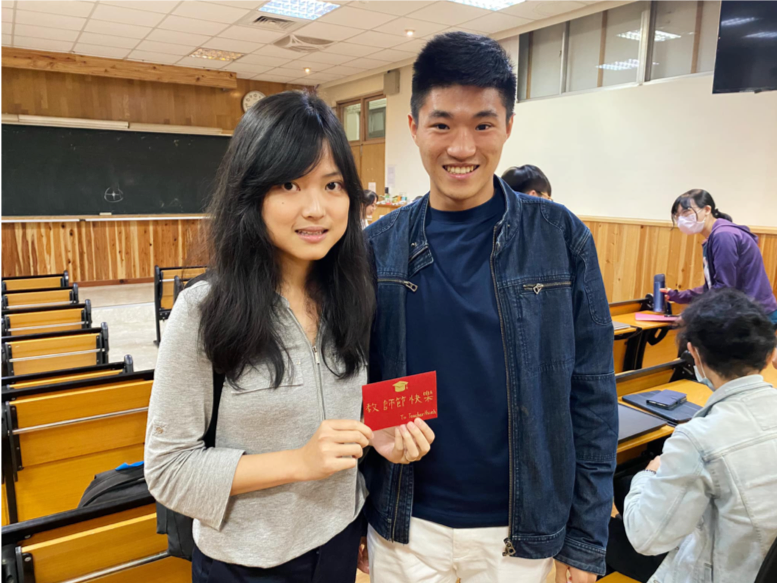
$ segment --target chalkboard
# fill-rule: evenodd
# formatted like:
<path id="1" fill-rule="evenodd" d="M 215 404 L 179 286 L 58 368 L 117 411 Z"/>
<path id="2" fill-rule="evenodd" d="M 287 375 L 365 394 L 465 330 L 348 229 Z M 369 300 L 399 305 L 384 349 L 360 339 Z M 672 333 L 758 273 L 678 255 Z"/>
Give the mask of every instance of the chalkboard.
<path id="1" fill-rule="evenodd" d="M 218 167 L 228 147 L 229 137 L 63 128 L 3 124 L 2 129 L 2 216 L 95 215 L 107 212 L 117 215 L 136 214 L 201 213 L 212 193 Z"/>

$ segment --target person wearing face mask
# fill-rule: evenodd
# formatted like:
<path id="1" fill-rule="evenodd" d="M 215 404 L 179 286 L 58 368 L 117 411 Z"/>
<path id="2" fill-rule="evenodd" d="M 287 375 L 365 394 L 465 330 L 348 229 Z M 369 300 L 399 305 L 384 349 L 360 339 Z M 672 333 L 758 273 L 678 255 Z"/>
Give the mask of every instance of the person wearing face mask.
<path id="1" fill-rule="evenodd" d="M 681 291 L 670 289 L 662 289 L 668 300 L 682 304 L 689 303 L 703 293 L 711 289 L 734 288 L 743 292 L 758 302 L 766 312 L 772 323 L 777 326 L 777 302 L 765 269 L 757 238 L 747 227 L 733 223 L 731 217 L 719 210 L 709 192 L 695 188 L 679 196 L 673 204 L 671 212 L 673 220 L 680 230 L 687 235 L 703 234 L 705 240 L 702 246 L 705 284 L 697 288 Z"/>
<path id="2" fill-rule="evenodd" d="M 687 347 L 695 362 L 697 378 L 714 391 L 705 405 L 688 423 L 678 426 L 664 445 L 662 455 L 652 460 L 645 470 L 635 475 L 625 502 L 623 522 L 628 539 L 636 552 L 646 555 L 668 554 L 656 571 L 646 579 L 651 583 L 689 583 L 697 581 L 712 581 L 724 583 L 752 583 L 777 535 L 777 410 L 777 390 L 763 379 L 762 373 L 775 357 L 777 341 L 772 325 L 760 305 L 736 289 L 714 290 L 696 301 L 683 313 L 678 344 Z"/>

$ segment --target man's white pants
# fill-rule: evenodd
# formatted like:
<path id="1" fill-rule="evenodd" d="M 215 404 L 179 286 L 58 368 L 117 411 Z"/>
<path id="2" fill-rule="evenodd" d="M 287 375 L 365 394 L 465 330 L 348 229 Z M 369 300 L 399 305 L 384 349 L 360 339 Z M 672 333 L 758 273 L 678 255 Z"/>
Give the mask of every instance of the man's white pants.
<path id="1" fill-rule="evenodd" d="M 458 578 L 463 583 L 544 583 L 552 568 L 552 559 L 528 559 L 501 556 L 505 546 L 503 541 L 508 535 L 508 527 L 454 529 L 412 517 L 410 525 L 410 545 L 391 543 L 384 539 L 370 526 L 368 533 L 368 543 L 371 583 L 456 583 Z"/>

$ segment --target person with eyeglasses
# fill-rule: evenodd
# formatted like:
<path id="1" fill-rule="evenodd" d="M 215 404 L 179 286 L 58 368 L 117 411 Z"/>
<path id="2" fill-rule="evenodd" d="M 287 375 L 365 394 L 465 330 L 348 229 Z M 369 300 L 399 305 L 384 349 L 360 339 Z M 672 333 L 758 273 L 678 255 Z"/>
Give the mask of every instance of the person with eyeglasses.
<path id="1" fill-rule="evenodd" d="M 679 196 L 672 205 L 671 213 L 673 221 L 683 233 L 690 236 L 701 234 L 705 238 L 702 247 L 705 282 L 703 286 L 682 291 L 666 288 L 662 289 L 667 300 L 686 305 L 702 294 L 712 289 L 733 288 L 740 290 L 760 304 L 773 324 L 777 327 L 777 301 L 767 274 L 758 244 L 758 237 L 750 231 L 748 227 L 733 223 L 732 217 L 720 211 L 709 192 L 695 188 Z"/>

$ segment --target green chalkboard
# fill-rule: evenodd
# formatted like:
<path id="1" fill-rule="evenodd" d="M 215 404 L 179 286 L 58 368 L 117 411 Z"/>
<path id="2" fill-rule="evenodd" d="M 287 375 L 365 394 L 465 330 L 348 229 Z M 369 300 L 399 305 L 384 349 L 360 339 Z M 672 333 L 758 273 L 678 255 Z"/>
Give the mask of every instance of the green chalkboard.
<path id="1" fill-rule="evenodd" d="M 229 137 L 62 128 L 3 124 L 2 129 L 2 216 L 96 215 L 107 212 L 117 215 L 133 214 L 202 213 L 212 192 L 218 167 L 228 147 Z"/>

